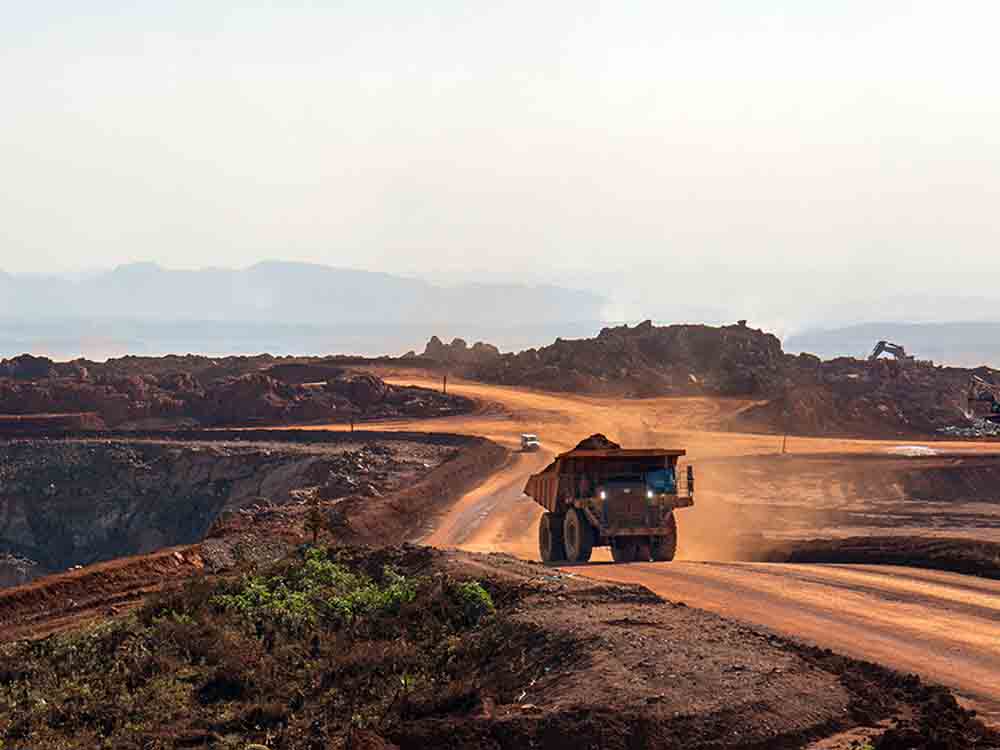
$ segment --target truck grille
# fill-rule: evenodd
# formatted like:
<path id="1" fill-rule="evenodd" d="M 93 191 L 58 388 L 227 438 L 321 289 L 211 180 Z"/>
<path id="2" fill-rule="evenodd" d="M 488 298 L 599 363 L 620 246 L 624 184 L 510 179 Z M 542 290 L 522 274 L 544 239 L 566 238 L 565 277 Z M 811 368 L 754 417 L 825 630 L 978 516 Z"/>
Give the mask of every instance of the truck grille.
<path id="1" fill-rule="evenodd" d="M 620 527 L 641 527 L 646 525 L 647 517 L 647 509 L 646 498 L 639 493 L 629 494 L 621 493 L 612 498 L 608 505 L 608 521 L 610 525 Z"/>

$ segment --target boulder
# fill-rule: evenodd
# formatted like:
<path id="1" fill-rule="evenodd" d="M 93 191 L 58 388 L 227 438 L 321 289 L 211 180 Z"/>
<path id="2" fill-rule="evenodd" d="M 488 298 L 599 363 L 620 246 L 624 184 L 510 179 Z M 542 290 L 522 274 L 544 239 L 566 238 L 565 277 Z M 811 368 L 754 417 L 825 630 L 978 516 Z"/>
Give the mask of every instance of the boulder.
<path id="1" fill-rule="evenodd" d="M 450 344 L 446 345 L 436 336 L 432 336 L 425 348 L 423 356 L 441 363 L 454 364 L 472 364 L 492 361 L 500 358 L 501 354 L 497 347 L 480 341 L 469 347 L 465 339 L 455 338 Z"/>

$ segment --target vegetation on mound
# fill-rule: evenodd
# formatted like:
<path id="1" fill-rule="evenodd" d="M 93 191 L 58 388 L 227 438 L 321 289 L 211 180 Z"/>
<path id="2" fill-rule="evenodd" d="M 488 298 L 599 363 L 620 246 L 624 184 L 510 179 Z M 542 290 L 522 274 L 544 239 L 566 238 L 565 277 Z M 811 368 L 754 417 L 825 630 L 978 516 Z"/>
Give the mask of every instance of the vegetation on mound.
<path id="1" fill-rule="evenodd" d="M 390 733 L 397 724 L 475 703 L 477 678 L 487 671 L 485 660 L 519 641 L 509 623 L 498 613 L 491 594 L 477 582 L 456 580 L 444 573 L 401 573 L 384 563 L 374 576 L 355 561 L 323 549 L 311 548 L 271 569 L 221 581 L 200 580 L 154 599 L 133 615 L 78 634 L 17 643 L 0 649 L 0 748 L 171 748 L 175 746 L 241 748 L 255 741 L 272 748 L 330 748 L 364 732 Z"/>

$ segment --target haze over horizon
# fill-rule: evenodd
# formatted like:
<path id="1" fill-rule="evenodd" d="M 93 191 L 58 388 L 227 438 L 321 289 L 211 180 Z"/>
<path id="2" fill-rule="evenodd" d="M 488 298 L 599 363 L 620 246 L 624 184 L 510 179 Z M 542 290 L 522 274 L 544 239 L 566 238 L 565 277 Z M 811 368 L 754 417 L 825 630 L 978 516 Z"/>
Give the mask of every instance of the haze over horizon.
<path id="1" fill-rule="evenodd" d="M 790 274 L 758 269 L 732 274 L 717 266 L 660 268 L 651 265 L 570 272 L 538 270 L 528 275 L 500 267 L 489 272 L 394 272 L 390 269 L 363 269 L 267 259 L 240 267 L 204 266 L 184 269 L 150 260 L 73 272 L 8 272 L 0 266 L 0 275 L 32 285 L 25 301 L 10 295 L 0 302 L 0 318 L 52 317 L 48 302 L 72 290 L 57 313 L 64 317 L 85 317 L 93 312 L 93 303 L 73 303 L 73 295 L 86 289 L 88 283 L 103 278 L 113 285 L 113 280 L 160 274 L 165 279 L 198 279 L 197 286 L 207 299 L 213 290 L 212 283 L 229 276 L 257 272 L 258 282 L 263 281 L 263 269 L 281 269 L 274 283 L 306 282 L 310 268 L 322 276 L 333 272 L 349 279 L 369 277 L 399 283 L 409 279 L 429 284 L 446 295 L 452 290 L 484 286 L 517 289 L 519 294 L 537 291 L 532 310 L 521 306 L 514 298 L 495 297 L 494 304 L 466 310 L 454 322 L 463 337 L 462 327 L 486 322 L 490 328 L 507 320 L 512 328 L 525 324 L 533 314 L 543 323 L 624 323 L 651 319 L 659 322 L 723 324 L 747 317 L 754 325 L 784 337 L 869 323 L 939 323 L 999 321 L 1000 295 L 982 294 L 905 293 L 907 287 L 869 291 L 860 282 L 868 277 L 864 272 L 847 268 L 822 274 L 822 287 L 806 283 Z M 212 307 L 230 311 L 204 317 L 208 320 L 237 322 L 255 319 L 259 314 L 239 315 L 232 312 L 257 306 L 252 300 L 234 295 L 224 282 L 214 288 L 220 298 Z M 191 319 L 190 311 L 165 302 L 161 312 L 152 315 L 128 304 L 132 288 L 124 288 L 117 295 L 122 318 Z M 268 301 L 265 306 L 272 323 L 303 323 L 303 318 L 286 314 Z M 575 291 L 589 294 L 586 304 L 576 308 L 566 303 Z M 447 321 L 434 317 L 405 320 L 409 323 L 439 324 Z M 787 282 L 768 295 L 765 284 L 779 277 Z M 376 306 L 370 320 L 374 324 L 387 322 Z M 546 300 L 546 289 L 559 290 L 559 300 Z M 47 289 L 42 282 L 48 279 L 58 284 L 55 290 Z M 359 322 L 353 309 L 345 322 Z M 112 315 L 106 303 L 102 318 Z M 169 293 L 164 289 L 157 289 L 154 297 Z M 339 280 L 327 291 L 334 293 Z M 859 284 L 849 282 L 857 275 Z"/>
<path id="2" fill-rule="evenodd" d="M 9 270 L 75 270 L 150 259 L 175 267 L 245 266 L 270 257 L 397 272 L 489 272 L 502 257 L 503 269 L 529 275 L 547 267 L 574 274 L 608 264 L 710 265 L 737 272 L 756 269 L 799 277 L 851 267 L 891 277 L 910 291 L 987 291 L 981 272 L 998 272 L 996 199 L 1000 188 L 1000 85 L 994 36 L 1000 5 L 974 0 L 947 7 L 929 1 L 756 3 L 721 0 L 699 3 L 516 2 L 480 8 L 445 1 L 432 10 L 386 1 L 277 8 L 230 3 L 73 3 L 51 0 L 8 9 L 0 36 L 0 84 L 5 92 L 5 116 L 0 122 L 0 161 L 5 165 L 0 210 L 5 219 L 0 267 Z"/>
<path id="3" fill-rule="evenodd" d="M 247 269 L 268 258 L 374 271 L 443 283 L 544 284 L 601 295 L 603 320 L 729 321 L 744 317 L 781 335 L 872 321 L 996 320 L 1000 176 L 1000 56 L 993 39 L 1000 6 L 979 0 L 946 7 L 923 0 L 839 3 L 714 0 L 698 3 L 515 2 L 479 7 L 445 1 L 428 10 L 385 0 L 277 7 L 231 3 L 73 3 L 51 0 L 11 8 L 0 31 L 0 86 L 6 94 L 0 128 L 1 271 L 94 277 L 96 271 L 142 261 L 173 269 Z"/>

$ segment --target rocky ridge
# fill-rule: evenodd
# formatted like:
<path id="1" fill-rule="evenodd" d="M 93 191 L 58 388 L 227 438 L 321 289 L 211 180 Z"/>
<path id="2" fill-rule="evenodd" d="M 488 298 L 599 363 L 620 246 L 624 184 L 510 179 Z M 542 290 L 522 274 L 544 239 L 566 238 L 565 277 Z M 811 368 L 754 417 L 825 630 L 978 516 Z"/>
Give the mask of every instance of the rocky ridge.
<path id="1" fill-rule="evenodd" d="M 150 428 L 299 423 L 397 417 L 432 417 L 468 411 L 472 405 L 469 400 L 424 389 L 390 386 L 376 376 L 327 365 L 311 368 L 308 364 L 289 371 L 289 365 L 268 365 L 274 358 L 230 358 L 220 362 L 194 357 L 153 360 L 57 363 L 44 358 L 27 355 L 0 362 L 0 415 L 93 414 L 109 428 Z M 20 426 L 17 420 L 7 419 L 12 430 Z M 309 380 L 310 373 L 320 380 Z"/>
<path id="2" fill-rule="evenodd" d="M 599 392 L 643 396 L 671 393 L 714 393 L 722 395 L 738 395 L 767 392 L 773 389 L 781 374 L 784 358 L 780 342 L 775 336 L 741 325 L 720 328 L 679 325 L 659 327 L 648 321 L 633 327 L 623 326 L 603 329 L 596 338 L 573 340 L 558 339 L 551 345 L 514 354 L 500 354 L 495 348 L 480 342 L 470 348 L 459 338 L 448 347 L 433 337 L 424 352 L 424 357 L 451 364 L 465 364 L 465 374 L 476 379 L 500 384 L 525 385 L 559 391 Z"/>
<path id="3" fill-rule="evenodd" d="M 757 401 L 719 428 L 796 434 L 925 435 L 936 434 L 990 436 L 992 431 L 974 423 L 966 414 L 970 375 L 1000 383 L 1000 373 L 984 367 L 973 370 L 936 366 L 928 362 L 902 363 L 884 358 L 873 362 L 845 357 L 826 361 L 809 354 L 787 354 L 776 336 L 747 326 L 744 321 L 732 326 L 679 325 L 657 326 L 647 321 L 636 326 L 605 327 L 594 339 L 557 340 L 549 346 L 506 354 L 480 342 L 471 347 L 460 338 L 447 345 L 434 337 L 422 355 L 459 375 L 486 382 L 559 391 L 641 397 L 672 395 L 736 397 Z M 972 432 L 951 432 L 953 427 Z"/>

